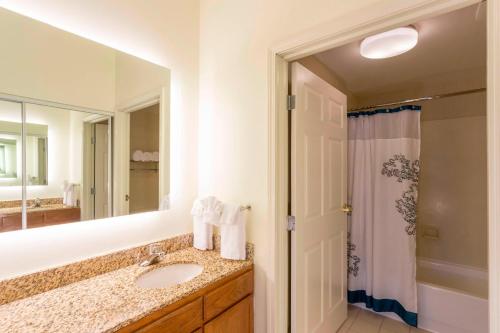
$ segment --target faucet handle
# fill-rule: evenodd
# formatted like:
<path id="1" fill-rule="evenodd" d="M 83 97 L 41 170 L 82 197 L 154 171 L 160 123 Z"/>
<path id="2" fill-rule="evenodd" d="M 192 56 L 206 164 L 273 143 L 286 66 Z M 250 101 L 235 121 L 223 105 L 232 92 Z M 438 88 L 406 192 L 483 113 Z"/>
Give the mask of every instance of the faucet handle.
<path id="1" fill-rule="evenodd" d="M 157 254 L 164 254 L 163 250 L 162 252 L 162 247 L 160 243 L 153 243 L 149 245 L 149 253 L 150 255 Z"/>

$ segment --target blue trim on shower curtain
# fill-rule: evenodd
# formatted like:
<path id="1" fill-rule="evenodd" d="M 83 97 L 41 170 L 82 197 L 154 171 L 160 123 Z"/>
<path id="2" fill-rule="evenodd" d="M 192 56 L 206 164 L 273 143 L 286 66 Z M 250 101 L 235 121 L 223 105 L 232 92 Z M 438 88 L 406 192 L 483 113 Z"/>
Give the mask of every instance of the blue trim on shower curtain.
<path id="1" fill-rule="evenodd" d="M 369 116 L 378 114 L 395 113 L 402 111 L 417 111 L 417 112 L 421 111 L 421 106 L 417 105 L 404 105 L 394 108 L 378 109 L 366 111 L 353 112 L 349 112 L 347 115 L 348 118 L 357 118 L 361 116 Z"/>
<path id="2" fill-rule="evenodd" d="M 396 314 L 407 324 L 412 326 L 417 327 L 417 314 L 406 310 L 397 300 L 389 299 L 377 299 L 372 296 L 367 295 L 365 290 L 360 290 L 352 291 L 348 290 L 348 303 L 364 303 L 368 309 L 370 308 L 377 312 L 392 312 Z"/>

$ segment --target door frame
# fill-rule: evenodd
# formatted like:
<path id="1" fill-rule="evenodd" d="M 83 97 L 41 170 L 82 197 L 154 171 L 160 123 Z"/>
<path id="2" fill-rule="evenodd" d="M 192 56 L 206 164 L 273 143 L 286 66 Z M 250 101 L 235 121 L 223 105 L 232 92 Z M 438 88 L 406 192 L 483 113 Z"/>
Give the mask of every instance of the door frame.
<path id="1" fill-rule="evenodd" d="M 128 205 L 121 201 L 125 195 L 129 193 L 129 164 L 130 156 L 129 147 L 130 129 L 129 114 L 155 104 L 159 104 L 159 120 L 160 124 L 159 133 L 159 192 L 159 200 L 158 204 L 160 208 L 163 197 L 169 196 L 170 188 L 170 108 L 170 91 L 165 85 L 161 87 L 126 101 L 116 108 L 115 116 L 121 125 L 115 125 L 114 141 L 117 146 L 115 147 L 116 155 L 114 155 L 115 164 L 116 180 L 122 182 L 120 189 L 115 188 L 115 198 L 119 198 L 115 203 L 117 208 L 116 215 L 121 215 L 128 214 Z M 118 161 L 126 161 L 126 163 L 119 164 Z M 121 116 L 126 115 L 126 117 Z"/>
<path id="2" fill-rule="evenodd" d="M 442 0 L 438 1 L 426 0 L 386 0 L 362 8 L 337 19 L 299 33 L 272 46 L 268 52 L 268 78 L 269 162 L 268 166 L 269 182 L 269 195 L 268 199 L 271 247 L 274 252 L 273 261 L 271 267 L 275 274 L 268 295 L 268 312 L 267 331 L 272 332 L 288 332 L 289 295 L 288 232 L 286 228 L 286 217 L 288 213 L 288 113 L 286 104 L 288 91 L 288 67 L 289 63 L 300 58 L 346 44 L 373 34 L 479 3 L 482 0 Z M 500 253 L 500 205 L 493 204 L 500 201 L 500 16 L 494 13 L 500 13 L 500 0 L 487 0 L 487 7 L 487 125 L 488 179 L 488 222 L 489 254 Z M 500 256 L 489 255 L 489 314 L 500 314 Z M 500 332 L 500 316 L 489 315 L 489 332 Z"/>

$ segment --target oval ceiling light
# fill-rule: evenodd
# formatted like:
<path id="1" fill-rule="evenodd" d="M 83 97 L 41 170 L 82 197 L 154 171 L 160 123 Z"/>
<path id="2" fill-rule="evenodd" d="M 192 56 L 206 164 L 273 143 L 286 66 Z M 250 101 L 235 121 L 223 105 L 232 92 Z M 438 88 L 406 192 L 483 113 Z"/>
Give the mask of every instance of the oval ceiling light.
<path id="1" fill-rule="evenodd" d="M 412 27 L 401 27 L 371 36 L 367 37 L 361 42 L 360 53 L 363 57 L 371 59 L 380 59 L 392 57 L 405 53 L 415 47 L 418 41 L 418 33 L 416 29 Z"/>

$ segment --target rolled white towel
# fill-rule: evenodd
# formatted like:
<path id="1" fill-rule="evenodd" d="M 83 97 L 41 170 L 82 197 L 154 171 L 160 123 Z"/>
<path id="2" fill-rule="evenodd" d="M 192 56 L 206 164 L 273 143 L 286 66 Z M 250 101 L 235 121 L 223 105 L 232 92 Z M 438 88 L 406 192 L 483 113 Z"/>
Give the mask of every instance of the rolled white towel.
<path id="1" fill-rule="evenodd" d="M 205 209 L 203 205 L 201 200 L 195 200 L 191 212 L 192 217 L 193 215 L 193 246 L 198 249 L 203 250 L 209 250 L 213 249 L 213 226 L 204 222 L 204 215 Z"/>
<path id="2" fill-rule="evenodd" d="M 203 222 L 209 224 L 215 225 L 219 225 L 221 216 L 223 212 L 224 206 L 215 196 L 210 196 L 200 200 L 200 202 L 203 208 Z"/>
<path id="3" fill-rule="evenodd" d="M 158 162 L 159 162 L 159 152 L 153 152 L 153 161 Z"/>
<path id="4" fill-rule="evenodd" d="M 200 216 L 193 216 L 193 247 L 200 250 L 213 250 L 213 227 L 211 224 L 207 224 L 203 222 L 203 218 Z"/>
<path id="5" fill-rule="evenodd" d="M 144 157 L 144 154 L 142 150 L 137 150 L 133 152 L 132 159 L 134 161 L 143 161 Z"/>
<path id="6" fill-rule="evenodd" d="M 144 152 L 143 155 L 143 161 L 153 161 L 153 153 L 149 152 Z"/>

